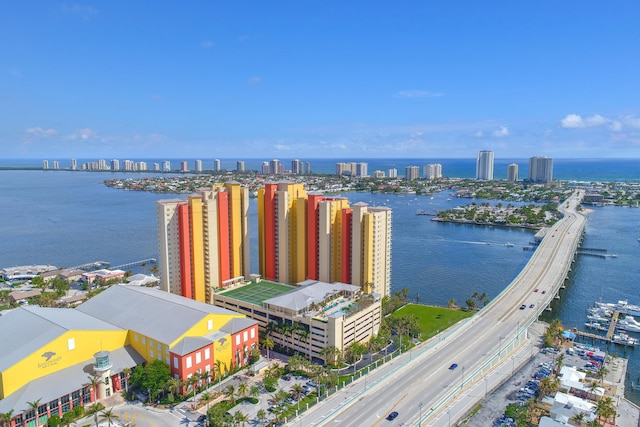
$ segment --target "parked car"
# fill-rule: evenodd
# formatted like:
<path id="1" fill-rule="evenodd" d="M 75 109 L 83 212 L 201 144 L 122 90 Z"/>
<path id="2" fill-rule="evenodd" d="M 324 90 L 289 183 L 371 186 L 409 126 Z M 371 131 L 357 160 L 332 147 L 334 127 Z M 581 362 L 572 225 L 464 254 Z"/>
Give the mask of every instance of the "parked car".
<path id="1" fill-rule="evenodd" d="M 389 421 L 393 421 L 399 415 L 398 412 L 394 411 L 392 412 L 385 418 Z"/>

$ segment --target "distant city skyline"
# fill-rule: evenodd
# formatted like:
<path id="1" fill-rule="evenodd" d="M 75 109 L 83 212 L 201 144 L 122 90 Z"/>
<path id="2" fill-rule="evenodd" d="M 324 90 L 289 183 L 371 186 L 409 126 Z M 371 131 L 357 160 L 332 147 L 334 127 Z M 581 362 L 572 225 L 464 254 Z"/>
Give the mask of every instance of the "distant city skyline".
<path id="1" fill-rule="evenodd" d="M 555 158 L 640 158 L 640 110 L 637 77 L 640 71 L 638 52 L 640 2 L 622 2 L 614 7 L 597 2 L 561 3 L 545 0 L 533 3 L 473 2 L 438 3 L 411 1 L 399 5 L 381 2 L 315 3 L 240 4 L 196 1 L 179 7 L 172 3 L 121 3 L 98 0 L 85 4 L 36 1 L 7 4 L 0 16 L 0 38 L 12 41 L 4 46 L 0 72 L 0 147 L 3 159 L 102 158 L 110 161 L 117 152 L 119 158 L 222 159 L 250 157 L 279 158 L 472 158 L 479 150 L 491 150 L 500 158 L 526 158 L 543 155 Z"/>

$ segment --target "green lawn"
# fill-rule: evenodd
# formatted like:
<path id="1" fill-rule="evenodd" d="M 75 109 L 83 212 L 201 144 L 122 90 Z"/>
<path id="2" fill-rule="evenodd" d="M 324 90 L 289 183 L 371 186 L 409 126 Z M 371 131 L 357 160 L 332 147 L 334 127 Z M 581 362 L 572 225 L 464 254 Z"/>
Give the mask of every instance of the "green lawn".
<path id="1" fill-rule="evenodd" d="M 450 309 L 443 307 L 431 306 L 416 304 L 408 304 L 390 315 L 392 317 L 400 317 L 408 315 L 413 315 L 417 317 L 422 333 L 421 339 L 425 340 L 448 328 L 461 320 L 471 316 L 476 312 L 472 311 L 465 311 L 458 309 Z"/>
<path id="2" fill-rule="evenodd" d="M 258 305 L 261 305 L 263 301 L 293 290 L 296 287 L 266 281 L 262 281 L 226 291 L 222 292 L 221 295 Z"/>

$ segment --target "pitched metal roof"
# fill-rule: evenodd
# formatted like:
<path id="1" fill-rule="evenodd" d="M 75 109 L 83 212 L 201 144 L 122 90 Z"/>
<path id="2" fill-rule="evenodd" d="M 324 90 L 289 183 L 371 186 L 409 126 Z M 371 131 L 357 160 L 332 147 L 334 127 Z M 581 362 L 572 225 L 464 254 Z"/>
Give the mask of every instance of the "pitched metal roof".
<path id="1" fill-rule="evenodd" d="M 201 337 L 185 337 L 173 346 L 170 348 L 171 352 L 177 354 L 181 356 L 191 353 L 208 345 L 212 344 L 211 340 Z"/>
<path id="2" fill-rule="evenodd" d="M 166 344 L 170 344 L 177 340 L 196 324 L 210 314 L 216 314 L 239 315 L 233 311 L 196 301 L 153 288 L 140 287 L 127 285 L 113 285 L 108 289 L 79 306 L 77 310 L 111 323 L 125 329 L 129 329 Z M 221 327 L 214 324 L 214 329 Z"/>
<path id="3" fill-rule="evenodd" d="M 248 328 L 258 323 L 257 321 L 249 318 L 233 318 L 221 327 L 219 329 L 224 332 L 231 334 L 233 334 Z"/>
<path id="4" fill-rule="evenodd" d="M 2 351 L 0 351 L 0 373 L 70 330 L 116 330 L 120 328 L 74 309 L 56 308 L 47 308 L 36 306 L 23 306 L 9 312 L 0 317 L 0 341 L 2 345 Z"/>

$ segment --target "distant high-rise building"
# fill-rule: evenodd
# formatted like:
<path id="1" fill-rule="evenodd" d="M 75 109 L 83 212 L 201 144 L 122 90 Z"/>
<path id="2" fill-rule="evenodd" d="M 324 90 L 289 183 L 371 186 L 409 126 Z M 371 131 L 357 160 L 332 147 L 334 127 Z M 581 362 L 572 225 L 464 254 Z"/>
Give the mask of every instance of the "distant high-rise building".
<path id="1" fill-rule="evenodd" d="M 284 172 L 284 168 L 283 166 L 278 159 L 274 159 L 269 162 L 269 174 L 277 175 L 278 174 L 283 174 Z"/>
<path id="2" fill-rule="evenodd" d="M 42 165 L 42 169 L 46 170 L 49 169 L 49 161 L 47 160 L 43 160 Z"/>
<path id="3" fill-rule="evenodd" d="M 136 164 L 137 171 L 146 171 L 147 169 L 147 164 L 145 161 L 141 161 Z"/>
<path id="4" fill-rule="evenodd" d="M 303 162 L 298 159 L 293 159 L 291 165 L 291 172 L 294 174 L 302 174 L 304 173 L 303 168 Z"/>
<path id="5" fill-rule="evenodd" d="M 368 177 L 368 163 L 364 162 L 357 163 L 355 162 L 337 162 L 336 165 L 336 175 L 343 176 L 364 177 Z"/>
<path id="6" fill-rule="evenodd" d="M 188 163 L 187 161 L 181 161 L 181 167 L 180 171 L 183 172 L 189 172 Z"/>
<path id="7" fill-rule="evenodd" d="M 59 168 L 59 161 L 55 161 L 54 159 L 53 164 L 53 168 L 54 170 L 58 170 Z"/>
<path id="8" fill-rule="evenodd" d="M 442 165 L 438 163 L 434 163 L 436 164 L 425 164 L 423 168 L 423 175 L 426 180 L 433 180 L 442 178 Z"/>
<path id="9" fill-rule="evenodd" d="M 264 278 L 285 283 L 298 283 L 308 279 L 329 282 L 339 282 L 361 286 L 365 293 L 374 292 L 389 296 L 390 290 L 391 211 L 387 208 L 369 208 L 363 202 L 350 207 L 348 199 L 340 197 L 326 197 L 318 193 L 306 194 L 303 184 L 287 182 L 267 183 L 258 193 L 259 259 L 260 273 Z"/>
<path id="10" fill-rule="evenodd" d="M 159 256 L 158 263 L 161 279 L 160 289 L 200 301 L 213 303 L 213 289 L 229 286 L 250 276 L 249 228 L 248 221 L 249 198 L 248 189 L 241 187 L 239 183 L 215 184 L 211 189 L 200 190 L 186 200 L 176 199 L 157 201 L 157 215 Z"/>
<path id="11" fill-rule="evenodd" d="M 397 178 L 397 169 L 395 168 L 391 168 L 388 170 L 388 174 L 389 178 Z"/>
<path id="12" fill-rule="evenodd" d="M 112 159 L 110 163 L 111 163 L 111 170 L 114 171 L 118 171 L 120 168 L 119 164 L 119 160 L 117 159 Z M 126 162 L 125 160 L 125 164 L 126 166 Z"/>
<path id="13" fill-rule="evenodd" d="M 162 170 L 165 172 L 171 171 L 171 165 L 170 161 L 166 160 L 162 162 Z"/>
<path id="14" fill-rule="evenodd" d="M 245 162 L 243 161 L 237 161 L 236 171 L 239 172 L 245 172 Z"/>
<path id="15" fill-rule="evenodd" d="M 305 169 L 304 173 L 308 175 L 310 175 L 312 173 L 311 164 L 310 162 L 305 162 Z"/>
<path id="16" fill-rule="evenodd" d="M 375 179 L 376 178 L 385 178 L 385 172 L 381 170 L 375 170 L 373 175 Z"/>
<path id="17" fill-rule="evenodd" d="M 109 170 L 109 166 L 107 165 L 107 161 L 104 159 L 100 159 L 98 162 L 98 167 L 97 169 L 102 171 Z"/>
<path id="18" fill-rule="evenodd" d="M 405 169 L 405 180 L 410 181 L 414 180 L 419 179 L 420 175 L 420 170 L 418 166 L 407 166 Z"/>
<path id="19" fill-rule="evenodd" d="M 529 159 L 529 164 L 528 181 L 534 182 L 545 183 L 553 181 L 553 159 L 548 157 L 536 156 Z"/>
<path id="20" fill-rule="evenodd" d="M 270 171 L 269 162 L 265 161 L 262 163 L 261 170 L 262 174 L 270 174 Z"/>
<path id="21" fill-rule="evenodd" d="M 202 172 L 202 160 L 198 160 L 200 159 L 196 160 L 195 161 L 195 171 L 198 172 Z"/>
<path id="22" fill-rule="evenodd" d="M 491 151 L 484 150 L 479 152 L 477 156 L 476 179 L 481 180 L 493 180 L 494 160 L 494 153 Z"/>
<path id="23" fill-rule="evenodd" d="M 77 162 L 76 158 L 72 158 L 71 161 L 71 170 L 77 170 Z"/>
<path id="24" fill-rule="evenodd" d="M 160 165 L 160 164 L 156 162 L 155 164 L 154 162 L 154 171 L 159 171 L 161 170 Z"/>
<path id="25" fill-rule="evenodd" d="M 123 167 L 125 171 L 134 171 L 136 170 L 136 166 L 134 161 L 130 160 L 124 160 L 123 163 Z M 115 160 L 112 160 L 112 169 L 114 166 L 117 168 L 112 170 L 119 170 L 119 161 Z"/>
<path id="26" fill-rule="evenodd" d="M 214 159 L 214 171 L 218 172 L 221 171 L 221 163 L 220 159 Z"/>
<path id="27" fill-rule="evenodd" d="M 364 162 L 361 162 L 356 164 L 356 176 L 361 177 L 368 177 L 368 163 Z"/>
<path id="28" fill-rule="evenodd" d="M 512 182 L 517 182 L 518 180 L 518 171 L 519 167 L 517 163 L 513 163 L 508 165 L 507 176 L 507 181 Z"/>

